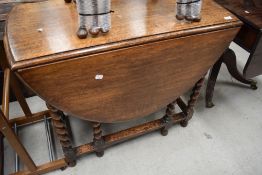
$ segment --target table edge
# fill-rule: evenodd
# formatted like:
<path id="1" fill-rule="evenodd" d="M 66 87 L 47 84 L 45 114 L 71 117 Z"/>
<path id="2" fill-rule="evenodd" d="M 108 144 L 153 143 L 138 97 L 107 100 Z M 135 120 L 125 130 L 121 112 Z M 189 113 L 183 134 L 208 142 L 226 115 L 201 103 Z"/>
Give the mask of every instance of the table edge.
<path id="1" fill-rule="evenodd" d="M 238 20 L 227 22 L 229 23 L 224 23 L 208 26 L 177 31 L 142 37 L 133 39 L 125 40 L 118 42 L 114 42 L 96 46 L 63 52 L 34 58 L 21 61 L 16 61 L 13 56 L 11 50 L 8 39 L 8 34 L 7 32 L 8 28 L 8 24 L 6 24 L 5 29 L 4 37 L 3 41 L 4 41 L 5 50 L 7 57 L 7 61 L 12 71 L 17 71 L 17 70 L 36 66 L 53 63 L 78 57 L 90 55 L 104 52 L 114 50 L 126 48 L 134 46 L 139 45 L 166 40 L 189 36 L 198 34 L 233 28 L 241 27 L 243 24 L 238 18 Z"/>

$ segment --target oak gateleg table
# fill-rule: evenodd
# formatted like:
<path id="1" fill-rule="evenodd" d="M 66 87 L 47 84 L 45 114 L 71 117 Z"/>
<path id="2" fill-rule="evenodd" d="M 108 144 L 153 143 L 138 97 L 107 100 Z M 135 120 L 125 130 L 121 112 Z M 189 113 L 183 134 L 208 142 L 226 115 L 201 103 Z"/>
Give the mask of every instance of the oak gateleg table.
<path id="1" fill-rule="evenodd" d="M 136 0 L 129 1 L 123 0 L 112 0 L 112 29 L 108 34 L 95 37 L 90 36 L 86 39 L 79 39 L 76 34 L 78 23 L 76 8 L 74 3 L 66 3 L 60 0 L 50 0 L 46 2 L 19 5 L 14 7 L 8 18 L 4 40 L 8 66 L 13 73 L 27 86 L 46 101 L 56 134 L 63 148 L 64 158 L 49 162 L 43 165 L 37 165 L 33 162 L 23 146 L 14 147 L 28 169 L 14 174 L 28 174 L 32 173 L 41 174 L 57 169 L 69 166 L 75 166 L 77 157 L 92 152 L 96 152 L 97 156 L 103 156 L 104 149 L 115 144 L 156 130 L 161 130 L 161 135 L 168 135 L 168 129 L 177 122 L 186 127 L 193 114 L 193 109 L 204 81 L 204 76 L 209 69 L 218 59 L 236 35 L 242 24 L 238 18 L 211 0 L 204 1 L 201 22 L 194 23 L 183 21 L 177 21 L 175 17 L 175 1 L 171 0 L 160 1 Z M 92 122 L 94 138 L 92 142 L 77 147 L 73 147 L 70 125 L 68 121 L 68 117 L 65 113 L 72 117 L 75 117 Z M 159 119 L 108 135 L 102 133 L 101 127 L 102 123 L 117 123 L 140 118 L 157 111 L 166 107 L 166 115 Z M 18 138 L 13 136 L 10 127 L 15 121 L 11 123 L 5 119 L 4 115 L 0 115 L 1 119 L 1 131 L 7 138 L 10 143 L 20 142 Z M 180 96 L 192 88 L 192 92 L 187 104 Z M 177 113 L 175 109 L 177 105 L 183 111 Z"/>

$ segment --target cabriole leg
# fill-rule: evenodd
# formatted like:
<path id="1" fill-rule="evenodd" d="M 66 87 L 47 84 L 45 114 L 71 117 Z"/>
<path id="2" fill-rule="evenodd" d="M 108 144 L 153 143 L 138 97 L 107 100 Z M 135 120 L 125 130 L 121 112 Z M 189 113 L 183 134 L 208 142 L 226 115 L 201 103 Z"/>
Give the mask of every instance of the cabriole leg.
<path id="1" fill-rule="evenodd" d="M 102 136 L 101 123 L 95 122 L 92 123 L 93 131 L 93 136 L 94 134 L 93 143 L 96 150 L 96 154 L 98 157 L 102 157 L 104 154 L 104 140 Z"/>
<path id="2" fill-rule="evenodd" d="M 72 145 L 72 141 L 71 130 L 70 126 L 67 123 L 66 116 L 64 115 L 62 111 L 60 111 L 53 107 L 49 105 L 47 105 L 48 109 L 51 111 L 50 115 L 52 119 L 53 125 L 58 138 L 60 142 L 64 153 L 65 159 L 68 165 L 68 166 L 72 167 L 76 165 L 76 156 L 75 151 Z"/>
<path id="3" fill-rule="evenodd" d="M 200 94 L 201 87 L 202 87 L 204 82 L 205 76 L 203 76 L 195 85 L 190 96 L 190 99 L 189 99 L 186 111 L 186 115 L 185 120 L 184 120 L 180 123 L 182 127 L 186 127 L 188 125 L 188 121 L 192 118 L 194 112 L 193 109 Z"/>

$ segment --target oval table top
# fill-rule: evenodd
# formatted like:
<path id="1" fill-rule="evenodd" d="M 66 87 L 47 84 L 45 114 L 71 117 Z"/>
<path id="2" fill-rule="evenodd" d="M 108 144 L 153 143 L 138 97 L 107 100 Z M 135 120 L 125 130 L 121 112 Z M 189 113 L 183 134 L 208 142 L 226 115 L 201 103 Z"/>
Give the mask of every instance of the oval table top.
<path id="1" fill-rule="evenodd" d="M 78 20 L 76 8 L 74 3 L 67 4 L 62 0 L 50 0 L 46 2 L 24 4 L 18 5 L 13 9 L 8 18 L 8 23 L 6 27 L 6 36 L 5 45 L 9 54 L 8 60 L 12 69 L 24 68 L 35 65 L 56 61 L 77 55 L 85 55 L 106 50 L 110 50 L 115 47 L 119 48 L 125 46 L 135 45 L 138 43 L 149 42 L 160 37 L 166 37 L 173 38 L 178 35 L 182 35 L 192 29 L 201 29 L 198 33 L 205 30 L 209 31 L 217 29 L 222 25 L 229 27 L 240 23 L 237 17 L 232 14 L 216 3 L 212 0 L 205 0 L 203 6 L 201 22 L 195 23 L 175 20 L 175 0 L 158 0 L 154 1 L 142 0 L 112 0 L 112 26 L 110 33 L 102 37 L 98 37 L 94 39 L 80 39 L 75 35 L 78 28 Z M 228 21 L 224 18 L 229 16 L 231 17 Z"/>
<path id="2" fill-rule="evenodd" d="M 17 74 L 19 78 L 49 104 L 73 116 L 91 121 L 106 122 L 119 122 L 139 118 L 159 110 L 176 99 L 192 87 L 208 70 L 217 60 L 233 39 L 242 24 L 235 16 L 211 0 L 204 0 L 201 22 L 194 23 L 175 20 L 175 0 L 112 0 L 112 29 L 108 34 L 94 38 L 80 39 L 75 35 L 78 28 L 78 19 L 75 4 L 65 4 L 63 0 L 50 0 L 42 3 L 18 5 L 12 11 L 9 16 L 4 40 L 10 68 Z"/>

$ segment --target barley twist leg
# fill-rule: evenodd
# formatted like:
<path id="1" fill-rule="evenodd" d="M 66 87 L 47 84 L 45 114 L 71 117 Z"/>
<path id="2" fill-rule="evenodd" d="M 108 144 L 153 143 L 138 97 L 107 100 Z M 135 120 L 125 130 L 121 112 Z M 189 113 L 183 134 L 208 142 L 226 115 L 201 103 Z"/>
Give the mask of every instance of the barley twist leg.
<path id="1" fill-rule="evenodd" d="M 166 113 L 166 114 L 162 119 L 163 124 L 164 122 L 164 126 L 161 130 L 161 134 L 164 136 L 166 136 L 168 134 L 168 130 L 172 124 L 172 118 L 175 113 L 175 109 L 176 101 L 175 101 L 171 103 L 167 106 Z"/>
<path id="2" fill-rule="evenodd" d="M 202 87 L 204 82 L 205 76 L 203 76 L 195 85 L 190 96 L 190 99 L 189 99 L 187 107 L 185 120 L 181 121 L 181 123 L 180 123 L 182 127 L 186 127 L 188 125 L 188 121 L 192 118 L 194 111 L 193 109 L 200 94 L 201 87 Z"/>
<path id="3" fill-rule="evenodd" d="M 102 136 L 101 123 L 95 122 L 92 123 L 93 129 L 93 137 L 94 135 L 93 140 L 94 146 L 96 150 L 96 154 L 98 157 L 102 157 L 104 154 L 104 140 Z"/>
<path id="4" fill-rule="evenodd" d="M 76 156 L 75 151 L 72 145 L 72 139 L 70 126 L 67 125 L 66 120 L 66 116 L 62 113 L 64 112 L 60 111 L 53 107 L 49 105 L 47 105 L 48 109 L 51 111 L 50 115 L 52 119 L 53 126 L 62 147 L 64 153 L 65 159 L 66 163 L 67 161 L 68 166 L 72 167 L 76 165 Z"/>

